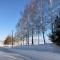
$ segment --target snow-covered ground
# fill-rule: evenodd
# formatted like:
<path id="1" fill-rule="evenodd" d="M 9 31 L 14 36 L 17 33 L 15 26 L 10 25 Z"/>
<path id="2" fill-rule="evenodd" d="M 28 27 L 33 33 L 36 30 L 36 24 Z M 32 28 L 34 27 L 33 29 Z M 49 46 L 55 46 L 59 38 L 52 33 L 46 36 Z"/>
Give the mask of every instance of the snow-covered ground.
<path id="1" fill-rule="evenodd" d="M 26 60 L 60 60 L 60 47 L 58 47 L 52 44 L 44 44 L 46 45 L 40 44 L 39 46 L 35 45 L 36 46 L 29 45 L 31 46 L 21 46 L 13 48 L 7 48 L 11 51 L 14 52 L 23 56 L 26 57 Z"/>
<path id="2" fill-rule="evenodd" d="M 9 49 L 4 48 L 0 48 L 0 60 L 26 60 L 26 57 L 23 56 L 19 54 L 15 53 L 12 53 L 14 52 L 7 50 Z"/>
<path id="3" fill-rule="evenodd" d="M 0 60 L 60 60 L 60 47 L 59 47 L 55 45 L 50 43 L 51 44 L 47 44 L 43 45 L 45 44 L 36 45 L 32 45 L 26 46 L 28 45 L 15 47 L 12 48 L 8 46 L 2 48 L 1 46 L 0 51 Z M 8 47 L 9 47 L 9 48 L 8 49 Z"/>

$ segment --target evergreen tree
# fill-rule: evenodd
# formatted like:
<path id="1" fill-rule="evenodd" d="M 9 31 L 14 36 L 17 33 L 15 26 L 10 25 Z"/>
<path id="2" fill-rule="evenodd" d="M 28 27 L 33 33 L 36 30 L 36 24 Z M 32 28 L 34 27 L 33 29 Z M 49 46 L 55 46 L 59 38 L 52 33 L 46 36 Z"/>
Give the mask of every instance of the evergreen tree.
<path id="1" fill-rule="evenodd" d="M 51 41 L 55 44 L 59 46 L 60 46 L 60 17 L 57 16 L 54 23 L 54 28 L 52 34 L 49 35 L 51 36 L 49 36 Z"/>

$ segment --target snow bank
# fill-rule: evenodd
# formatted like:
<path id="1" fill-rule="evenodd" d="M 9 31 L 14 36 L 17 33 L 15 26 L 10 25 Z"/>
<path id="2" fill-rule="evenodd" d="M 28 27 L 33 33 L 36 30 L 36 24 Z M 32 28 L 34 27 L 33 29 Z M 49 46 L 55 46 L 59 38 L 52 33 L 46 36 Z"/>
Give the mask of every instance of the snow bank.
<path id="1" fill-rule="evenodd" d="M 31 45 L 27 46 L 29 45 L 15 47 L 14 49 L 27 50 L 32 50 L 40 51 L 44 51 L 48 52 L 46 51 L 51 52 L 56 52 L 54 53 L 59 52 L 60 52 L 60 47 L 57 46 L 51 43 L 49 44 L 47 44 L 43 45 L 45 44 L 35 45 Z"/>

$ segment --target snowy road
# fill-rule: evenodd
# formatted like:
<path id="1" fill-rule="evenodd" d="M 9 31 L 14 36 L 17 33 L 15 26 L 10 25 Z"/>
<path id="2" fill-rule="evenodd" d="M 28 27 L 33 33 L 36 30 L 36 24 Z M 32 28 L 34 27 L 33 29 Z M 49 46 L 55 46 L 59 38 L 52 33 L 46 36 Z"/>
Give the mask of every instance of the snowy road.
<path id="1" fill-rule="evenodd" d="M 8 50 L 9 49 L 4 48 L 0 48 L 0 60 L 29 60 L 27 59 L 32 60 L 30 58 L 16 53 Z"/>

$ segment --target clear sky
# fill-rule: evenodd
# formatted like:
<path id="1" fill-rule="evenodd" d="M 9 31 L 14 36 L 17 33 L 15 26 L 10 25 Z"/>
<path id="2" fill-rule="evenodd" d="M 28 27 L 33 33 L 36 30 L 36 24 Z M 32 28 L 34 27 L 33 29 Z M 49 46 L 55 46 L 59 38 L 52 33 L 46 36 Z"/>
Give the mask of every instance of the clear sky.
<path id="1" fill-rule="evenodd" d="M 15 32 L 15 27 L 17 22 L 18 22 L 20 16 L 21 14 L 19 13 L 23 11 L 21 10 L 24 10 L 25 5 L 30 2 L 28 1 L 30 0 L 0 0 L 0 40 L 4 40 L 4 39 L 7 35 L 11 34 L 11 31 L 14 30 Z"/>

